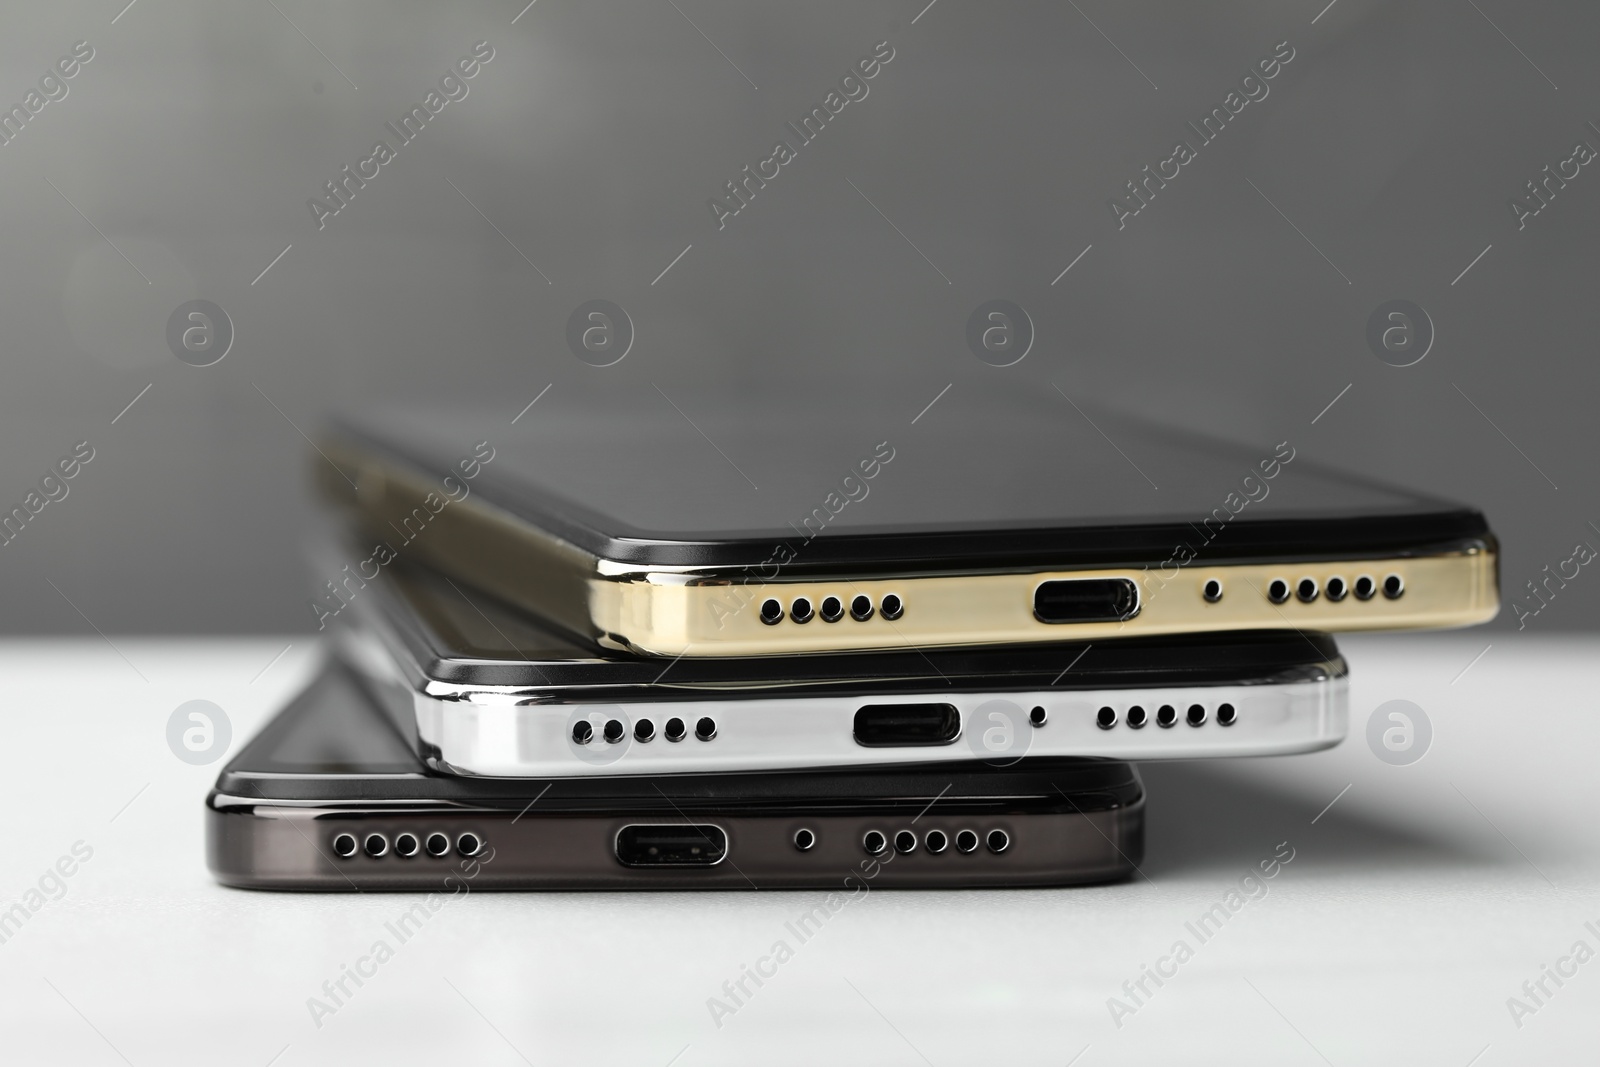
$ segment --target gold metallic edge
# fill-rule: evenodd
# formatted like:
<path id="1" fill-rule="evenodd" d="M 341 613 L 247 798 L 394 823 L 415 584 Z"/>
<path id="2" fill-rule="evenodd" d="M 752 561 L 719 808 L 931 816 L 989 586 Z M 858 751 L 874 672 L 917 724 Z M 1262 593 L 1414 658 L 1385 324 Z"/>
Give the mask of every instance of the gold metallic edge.
<path id="1" fill-rule="evenodd" d="M 1186 633 L 1270 629 L 1337 631 L 1457 627 L 1488 621 L 1498 612 L 1494 553 L 1482 550 L 1433 556 L 1291 564 L 1239 564 L 1188 568 L 1161 589 L 1148 591 L 1137 614 L 1120 622 L 1047 624 L 1032 617 L 1033 591 L 1041 582 L 1065 578 L 1145 578 L 1142 571 L 1123 568 L 869 580 L 780 581 L 759 586 L 653 585 L 647 582 L 594 583 L 596 617 L 607 630 L 628 636 L 634 648 L 662 655 L 744 655 L 882 648 L 1060 641 Z M 890 591 L 903 598 L 904 614 L 893 622 L 876 613 L 863 623 L 848 616 L 831 625 L 816 617 L 801 625 L 788 616 L 772 626 L 760 620 L 760 601 L 775 596 L 786 609 L 798 596 L 809 599 L 815 611 L 824 596 L 867 594 L 877 604 Z M 1312 602 L 1271 603 L 1265 594 L 1269 581 L 1280 576 L 1293 587 L 1303 577 L 1316 578 L 1320 589 L 1335 574 L 1350 582 L 1367 573 L 1379 583 L 1394 573 L 1406 584 L 1402 597 L 1391 601 L 1380 593 L 1364 603 L 1351 595 L 1336 604 L 1321 594 Z M 1211 577 L 1224 582 L 1223 600 L 1209 604 L 1200 592 Z"/>

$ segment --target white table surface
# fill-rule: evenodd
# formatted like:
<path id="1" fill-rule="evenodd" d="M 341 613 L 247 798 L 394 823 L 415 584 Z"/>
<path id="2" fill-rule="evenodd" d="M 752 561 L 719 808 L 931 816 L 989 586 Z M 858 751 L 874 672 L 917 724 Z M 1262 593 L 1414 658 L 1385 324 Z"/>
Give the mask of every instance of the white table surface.
<path id="1" fill-rule="evenodd" d="M 306 1001 L 371 947 L 412 900 L 396 895 L 286 895 L 230 890 L 213 884 L 202 861 L 202 800 L 220 765 L 186 766 L 167 749 L 165 722 L 178 703 L 201 697 L 224 707 L 234 724 L 234 750 L 309 673 L 314 646 L 304 638 L 256 678 L 289 639 L 0 642 L 9 771 L 0 781 L 0 910 L 9 907 L 80 840 L 94 853 L 0 950 L 0 1062 L 268 1065 L 366 1063 L 886 1064 L 1444 1064 L 1594 1061 L 1600 961 L 1588 961 L 1518 1026 L 1506 1003 L 1581 940 L 1600 952 L 1600 875 L 1596 761 L 1600 756 L 1600 640 L 1471 632 L 1344 641 L 1353 670 L 1351 739 L 1317 756 L 1143 766 L 1150 796 L 1146 876 L 1118 886 L 1052 891 L 875 892 L 838 914 L 719 1028 L 706 1001 L 783 937 L 786 923 L 822 900 L 823 893 L 609 894 L 473 894 L 441 911 L 319 1028 Z M 1435 726 L 1431 751 L 1410 767 L 1381 763 L 1362 735 L 1371 711 L 1392 698 L 1420 704 Z M 1185 928 L 1286 840 L 1296 857 L 1204 945 Z M 1195 955 L 1117 1027 L 1107 1001 L 1182 938 Z"/>

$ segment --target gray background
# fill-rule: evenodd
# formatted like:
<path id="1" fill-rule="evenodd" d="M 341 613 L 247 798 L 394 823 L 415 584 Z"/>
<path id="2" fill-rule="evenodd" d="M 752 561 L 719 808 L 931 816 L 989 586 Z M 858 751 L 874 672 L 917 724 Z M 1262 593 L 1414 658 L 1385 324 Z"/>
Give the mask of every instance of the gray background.
<path id="1" fill-rule="evenodd" d="M 0 155 L 4 364 L 0 403 L 0 500 L 9 509 L 78 440 L 89 439 L 97 457 L 0 555 L 5 629 L 20 633 L 309 629 L 299 545 L 309 513 L 305 440 L 327 410 L 379 398 L 491 395 L 513 415 L 534 397 L 607 417 L 608 407 L 661 388 L 683 402 L 820 385 L 910 417 L 944 389 L 1006 397 L 1052 388 L 1260 446 L 1288 438 L 1302 454 L 1480 505 L 1502 537 L 1505 597 L 1595 532 L 1593 236 L 1600 213 L 1600 168 L 1588 166 L 1520 233 L 1506 201 L 1581 138 L 1600 147 L 1595 8 L 1573 4 L 1454 0 L 1257 3 L 802 3 L 537 1 L 469 4 L 252 2 L 113 1 L 10 5 L 0 20 L 0 102 L 14 103 L 81 38 L 97 55 Z M 704 203 L 883 38 L 898 52 L 870 89 L 720 233 Z M 1224 133 L 1119 233 L 1106 202 L 1286 38 L 1298 55 Z M 480 39 L 496 52 L 470 87 L 319 233 L 306 202 L 346 163 L 353 164 Z M 563 343 L 567 315 L 595 296 L 626 306 L 640 335 L 626 361 L 602 370 L 577 361 Z M 1426 307 L 1439 335 L 1426 360 L 1402 370 L 1381 363 L 1363 340 L 1368 313 L 1394 297 Z M 1025 306 L 1040 338 L 1018 366 L 985 366 L 965 346 L 966 315 L 993 297 Z M 171 310 L 198 297 L 226 308 L 238 334 L 228 358 L 206 369 L 179 363 L 164 341 Z M 1528 628 L 1592 627 L 1600 610 L 1600 579 L 1584 571 Z"/>

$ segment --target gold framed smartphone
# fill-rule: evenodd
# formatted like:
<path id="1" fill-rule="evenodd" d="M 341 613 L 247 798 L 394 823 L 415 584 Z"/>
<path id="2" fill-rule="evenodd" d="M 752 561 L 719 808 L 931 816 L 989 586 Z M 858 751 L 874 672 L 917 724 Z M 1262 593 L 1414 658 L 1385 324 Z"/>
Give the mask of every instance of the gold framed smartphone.
<path id="1" fill-rule="evenodd" d="M 1336 631 L 1464 626 L 1492 618 L 1498 608 L 1496 541 L 1478 511 L 1320 468 L 1285 441 L 1253 451 L 1128 420 L 1010 404 L 1002 411 L 977 411 L 980 438 L 963 429 L 891 431 L 859 411 L 843 417 L 827 439 L 794 448 L 781 411 L 759 421 L 729 410 L 692 422 L 668 406 L 613 418 L 604 429 L 580 414 L 552 410 L 513 425 L 478 411 L 389 411 L 341 421 L 321 441 L 317 482 L 371 549 L 326 578 L 312 609 L 322 623 L 391 559 L 404 555 L 482 588 L 600 646 L 659 656 L 731 656 L 1093 639 L 1203 631 L 1294 628 Z"/>

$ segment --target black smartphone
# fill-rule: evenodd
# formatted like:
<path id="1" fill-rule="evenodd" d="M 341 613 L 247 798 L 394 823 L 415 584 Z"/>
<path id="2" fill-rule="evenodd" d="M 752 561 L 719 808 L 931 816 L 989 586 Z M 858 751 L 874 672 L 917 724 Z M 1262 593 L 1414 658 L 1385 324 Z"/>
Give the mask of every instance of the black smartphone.
<path id="1" fill-rule="evenodd" d="M 1498 608 L 1495 541 L 1477 510 L 1319 468 L 1287 441 L 1254 448 L 1225 444 L 1081 407 L 1056 394 L 995 402 L 954 396 L 917 422 L 832 399 L 786 397 L 688 412 L 655 393 L 616 404 L 604 417 L 543 403 L 514 420 L 492 409 L 393 408 L 343 419 L 326 434 L 315 462 L 320 487 L 354 519 L 364 543 L 311 606 L 319 621 L 340 609 L 342 589 L 405 554 L 498 594 L 595 644 L 658 656 L 723 656 L 1053 641 L 1243 629 L 1347 630 L 1465 625 L 1490 619 Z"/>
<path id="2" fill-rule="evenodd" d="M 243 888 L 330 891 L 407 890 L 452 895 L 473 889 L 668 889 L 829 888 L 849 900 L 876 887 L 1062 886 L 1125 879 L 1142 857 L 1144 792 L 1133 766 L 1110 760 L 1028 759 L 1004 768 L 979 763 L 819 772 L 538 780 L 463 779 L 429 773 L 351 671 L 332 662 L 223 769 L 207 801 L 207 862 L 218 881 Z"/>

